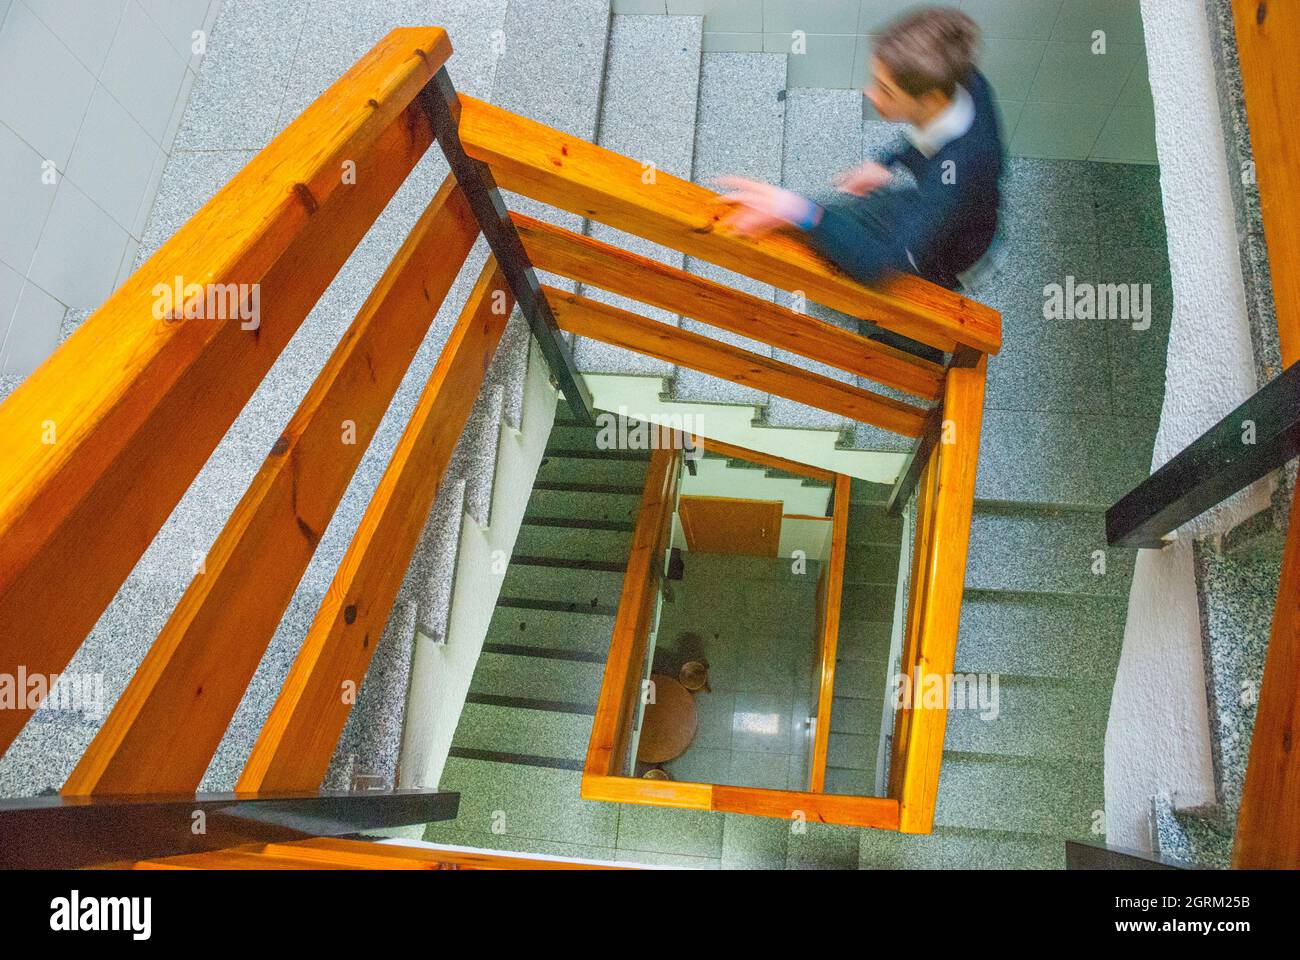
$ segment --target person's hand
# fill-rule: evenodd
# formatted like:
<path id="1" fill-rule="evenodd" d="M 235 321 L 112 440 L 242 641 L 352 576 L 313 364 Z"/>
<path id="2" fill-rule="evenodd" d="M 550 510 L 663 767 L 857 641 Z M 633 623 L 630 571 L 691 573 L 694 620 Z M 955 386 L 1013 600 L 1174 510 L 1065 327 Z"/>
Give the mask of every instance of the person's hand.
<path id="1" fill-rule="evenodd" d="M 840 191 L 858 196 L 864 196 L 891 182 L 893 175 L 887 168 L 878 163 L 868 161 L 835 176 L 833 186 Z"/>
<path id="2" fill-rule="evenodd" d="M 816 206 L 799 194 L 761 182 L 733 176 L 717 177 L 716 184 L 730 191 L 721 197 L 721 201 L 734 209 L 722 221 L 723 227 L 740 236 L 749 237 L 761 236 L 783 226 L 804 226 L 816 213 Z"/>

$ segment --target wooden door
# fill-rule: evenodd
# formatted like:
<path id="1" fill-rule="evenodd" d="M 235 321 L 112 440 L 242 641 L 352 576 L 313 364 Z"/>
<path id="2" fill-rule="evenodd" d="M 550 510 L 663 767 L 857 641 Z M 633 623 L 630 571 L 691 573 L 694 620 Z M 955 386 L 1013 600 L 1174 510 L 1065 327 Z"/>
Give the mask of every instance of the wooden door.
<path id="1" fill-rule="evenodd" d="M 777 557 L 783 507 L 783 501 L 737 499 L 720 497 L 682 495 L 679 500 L 678 510 L 689 551 L 698 553 L 739 554 Z"/>

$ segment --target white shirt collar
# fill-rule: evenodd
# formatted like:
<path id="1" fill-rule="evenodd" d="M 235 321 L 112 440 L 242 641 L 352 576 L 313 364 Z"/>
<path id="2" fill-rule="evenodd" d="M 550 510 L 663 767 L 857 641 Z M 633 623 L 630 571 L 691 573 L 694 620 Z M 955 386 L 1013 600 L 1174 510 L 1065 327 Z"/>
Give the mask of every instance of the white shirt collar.
<path id="1" fill-rule="evenodd" d="M 927 158 L 933 157 L 952 141 L 964 135 L 973 125 L 975 114 L 974 100 L 964 87 L 957 85 L 950 105 L 922 129 L 909 125 L 904 133 L 915 147 Z"/>

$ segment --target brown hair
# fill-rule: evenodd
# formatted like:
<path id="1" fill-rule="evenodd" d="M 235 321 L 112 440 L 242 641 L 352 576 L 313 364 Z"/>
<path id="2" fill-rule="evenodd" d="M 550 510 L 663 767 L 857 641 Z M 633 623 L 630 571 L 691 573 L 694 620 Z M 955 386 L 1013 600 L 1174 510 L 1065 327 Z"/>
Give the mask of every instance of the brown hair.
<path id="1" fill-rule="evenodd" d="M 976 45 L 979 39 L 979 29 L 969 16 L 953 8 L 939 7 L 924 7 L 902 16 L 887 26 L 874 45 L 874 54 L 890 72 L 901 89 L 915 97 L 934 90 L 950 95 L 971 69 Z"/>

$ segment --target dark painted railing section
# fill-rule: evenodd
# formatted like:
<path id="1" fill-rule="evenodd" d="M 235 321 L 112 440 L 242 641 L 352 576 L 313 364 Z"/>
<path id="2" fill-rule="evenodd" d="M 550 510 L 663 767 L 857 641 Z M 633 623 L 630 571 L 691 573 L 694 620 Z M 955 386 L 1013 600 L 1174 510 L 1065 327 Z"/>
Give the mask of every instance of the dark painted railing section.
<path id="1" fill-rule="evenodd" d="M 1163 546 L 1162 537 L 1261 478 L 1300 454 L 1300 365 L 1295 363 L 1117 502 L 1106 513 L 1107 542 L 1113 546 L 1157 548 Z"/>
<path id="2" fill-rule="evenodd" d="M 1189 865 L 1148 853 L 1102 844 L 1094 844 L 1067 840 L 1065 844 L 1066 870 L 1176 870 L 1197 869 Z"/>
<path id="3" fill-rule="evenodd" d="M 37 797 L 0 801 L 0 869 L 67 869 L 195 853 L 255 843 L 283 842 L 326 836 L 343 836 L 381 829 L 452 819 L 458 814 L 459 794 L 414 790 L 265 795 L 207 794 L 152 796 Z"/>
<path id="4" fill-rule="evenodd" d="M 552 375 L 578 421 L 584 425 L 594 425 L 590 395 L 576 370 L 571 356 L 489 168 L 466 154 L 458 133 L 460 104 L 452 82 L 445 68 L 441 68 L 421 93 L 421 100 L 430 119 L 436 138 L 460 187 L 466 196 L 477 221 L 547 361 Z"/>

